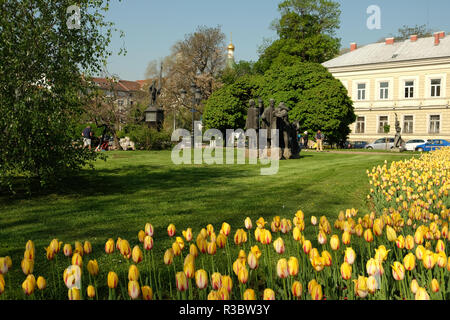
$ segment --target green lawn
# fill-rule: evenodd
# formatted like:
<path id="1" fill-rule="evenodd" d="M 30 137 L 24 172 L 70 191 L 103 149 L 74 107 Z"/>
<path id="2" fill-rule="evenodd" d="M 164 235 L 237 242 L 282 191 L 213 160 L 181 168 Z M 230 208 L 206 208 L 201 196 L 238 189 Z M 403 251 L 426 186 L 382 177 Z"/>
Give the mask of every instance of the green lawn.
<path id="1" fill-rule="evenodd" d="M 0 203 L 0 257 L 10 255 L 13 260 L 13 270 L 8 274 L 13 278 L 12 283 L 21 292 L 20 285 L 25 278 L 19 267 L 26 241 L 31 239 L 35 242 L 37 255 L 34 275 L 50 276 L 43 249 L 54 238 L 73 245 L 75 241 L 91 241 L 94 251 L 90 258 L 95 258 L 99 261 L 103 282 L 108 270 L 102 270 L 102 263 L 115 268 L 112 258 L 104 254 L 103 248 L 107 239 L 121 237 L 129 240 L 132 247 L 137 243 L 137 233 L 150 221 L 155 228 L 155 253 L 161 261 L 163 252 L 172 244 L 165 231 L 169 223 L 174 223 L 179 236 L 184 228 L 192 227 L 195 237 L 200 229 L 210 223 L 214 225 L 217 235 L 223 221 L 228 222 L 232 226 L 231 237 L 237 228 L 243 228 L 243 221 L 248 215 L 254 221 L 261 216 L 270 221 L 276 215 L 291 219 L 298 209 L 304 210 L 306 222 L 311 215 L 326 216 L 333 222 L 339 211 L 354 207 L 366 213 L 365 200 L 369 186 L 365 170 L 377 165 L 382 165 L 384 160 L 397 161 L 411 156 L 358 154 L 302 153 L 302 159 L 281 161 L 278 175 L 260 176 L 260 165 L 175 165 L 171 163 L 170 151 L 154 152 L 109 152 L 107 161 L 98 161 L 94 171 L 85 169 L 79 177 L 70 179 L 65 187 L 55 192 L 34 196 L 30 199 L 13 199 L 1 198 Z M 70 263 L 60 257 L 58 277 L 62 277 L 62 271 Z"/>

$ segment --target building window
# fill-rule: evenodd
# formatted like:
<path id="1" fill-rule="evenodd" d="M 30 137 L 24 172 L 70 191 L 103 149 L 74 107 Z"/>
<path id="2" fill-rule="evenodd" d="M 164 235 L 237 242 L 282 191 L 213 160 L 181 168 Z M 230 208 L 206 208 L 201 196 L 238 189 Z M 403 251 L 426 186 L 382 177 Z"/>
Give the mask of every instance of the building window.
<path id="1" fill-rule="evenodd" d="M 414 116 L 410 115 L 405 115 L 404 118 L 403 129 L 403 133 L 408 134 L 409 132 L 409 134 L 413 133 Z"/>
<path id="2" fill-rule="evenodd" d="M 118 101 L 118 105 L 121 106 L 125 105 L 124 104 L 124 100 L 123 99 L 119 99 Z"/>
<path id="3" fill-rule="evenodd" d="M 441 79 L 432 79 L 431 82 L 431 97 L 440 97 L 441 95 Z"/>
<path id="4" fill-rule="evenodd" d="M 359 117 L 357 117 L 356 126 L 356 128 L 355 133 L 360 134 L 365 133 L 365 117 L 361 116 Z"/>
<path id="5" fill-rule="evenodd" d="M 385 125 L 389 125 L 388 116 L 380 116 L 379 119 L 378 133 L 385 133 L 384 130 Z"/>
<path id="6" fill-rule="evenodd" d="M 389 82 L 380 82 L 380 98 L 381 100 L 385 100 L 389 98 Z"/>
<path id="7" fill-rule="evenodd" d="M 366 100 L 366 85 L 365 83 L 361 83 L 357 85 L 358 90 L 357 94 L 358 96 L 358 100 Z"/>
<path id="8" fill-rule="evenodd" d="M 405 81 L 405 98 L 414 98 L 414 81 Z"/>
<path id="9" fill-rule="evenodd" d="M 430 115 L 429 133 L 440 133 L 440 115 Z"/>

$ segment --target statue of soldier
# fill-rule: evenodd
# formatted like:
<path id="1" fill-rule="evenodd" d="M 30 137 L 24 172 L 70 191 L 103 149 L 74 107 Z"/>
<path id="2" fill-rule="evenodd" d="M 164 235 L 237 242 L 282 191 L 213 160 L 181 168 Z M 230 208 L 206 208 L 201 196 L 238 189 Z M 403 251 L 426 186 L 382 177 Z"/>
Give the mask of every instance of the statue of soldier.
<path id="1" fill-rule="evenodd" d="M 274 117 L 273 115 L 275 108 L 274 109 L 275 100 L 270 98 L 269 107 L 265 109 L 261 117 L 262 120 L 261 125 L 261 129 L 263 129 L 267 130 L 267 147 L 270 148 L 271 146 L 271 129 L 276 129 L 276 124 L 276 120 L 273 124 L 275 118 Z M 274 127 L 271 126 L 275 125 Z"/>
<path id="2" fill-rule="evenodd" d="M 155 106 L 158 97 L 161 93 L 162 85 L 162 75 L 163 67 L 161 63 L 159 82 L 159 87 L 157 88 L 156 84 L 156 80 L 153 80 L 152 84 L 149 88 L 150 96 L 150 106 Z"/>
<path id="3" fill-rule="evenodd" d="M 394 148 L 401 150 L 399 151 L 404 151 L 405 149 L 405 143 L 403 139 L 401 137 L 401 131 L 400 122 L 398 121 L 398 117 L 396 112 L 395 115 L 395 125 L 396 133 L 394 141 Z"/>

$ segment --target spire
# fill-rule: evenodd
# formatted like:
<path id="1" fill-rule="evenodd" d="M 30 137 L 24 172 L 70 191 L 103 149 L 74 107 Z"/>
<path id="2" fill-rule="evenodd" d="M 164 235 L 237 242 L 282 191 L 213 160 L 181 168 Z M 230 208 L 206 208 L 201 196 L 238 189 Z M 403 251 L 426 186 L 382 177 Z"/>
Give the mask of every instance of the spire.
<path id="1" fill-rule="evenodd" d="M 227 67 L 232 68 L 234 68 L 235 63 L 234 56 L 235 47 L 232 42 L 232 32 L 230 35 L 230 43 L 227 48 Z"/>

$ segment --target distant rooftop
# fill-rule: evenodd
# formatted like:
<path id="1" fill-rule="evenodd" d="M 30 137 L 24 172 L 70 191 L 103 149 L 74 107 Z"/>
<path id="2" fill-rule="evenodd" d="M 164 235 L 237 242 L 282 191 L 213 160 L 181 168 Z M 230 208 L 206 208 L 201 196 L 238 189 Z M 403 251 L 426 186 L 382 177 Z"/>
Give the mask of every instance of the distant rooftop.
<path id="1" fill-rule="evenodd" d="M 418 38 L 412 35 L 410 39 L 403 41 L 398 41 L 388 38 L 385 42 L 369 44 L 357 49 L 356 44 L 352 44 L 351 51 L 331 60 L 325 62 L 321 64 L 327 68 L 331 68 L 362 65 L 384 63 L 388 63 L 413 60 L 450 57 L 450 36 L 446 37 L 444 32 L 436 33 L 434 37 Z"/>

